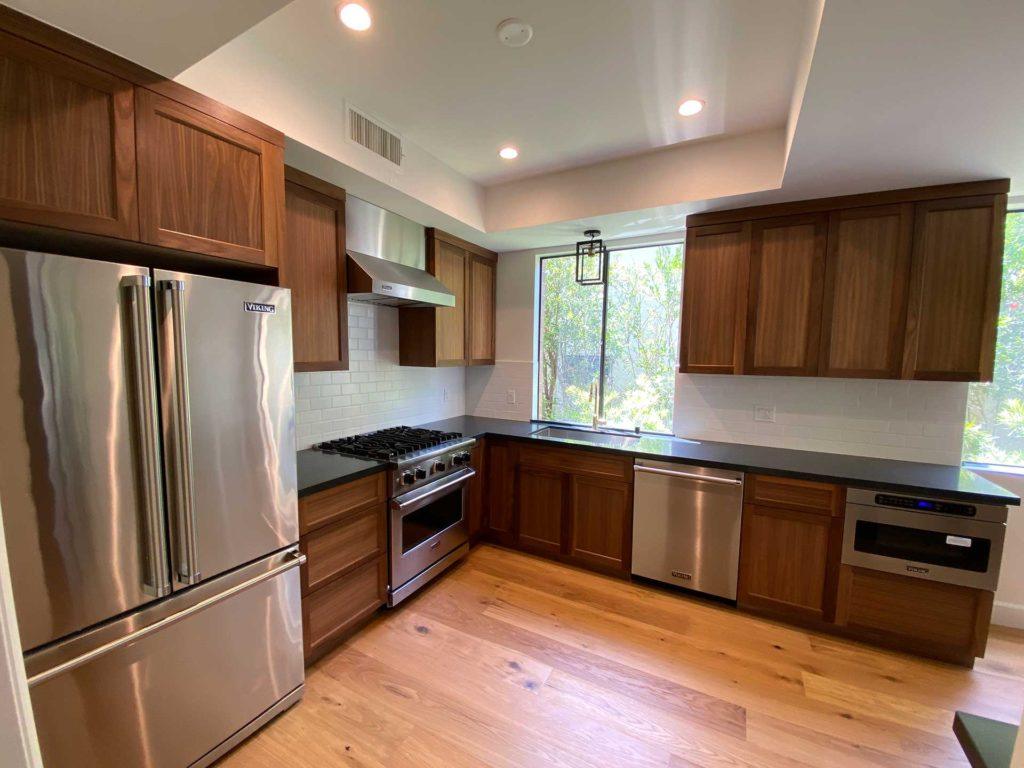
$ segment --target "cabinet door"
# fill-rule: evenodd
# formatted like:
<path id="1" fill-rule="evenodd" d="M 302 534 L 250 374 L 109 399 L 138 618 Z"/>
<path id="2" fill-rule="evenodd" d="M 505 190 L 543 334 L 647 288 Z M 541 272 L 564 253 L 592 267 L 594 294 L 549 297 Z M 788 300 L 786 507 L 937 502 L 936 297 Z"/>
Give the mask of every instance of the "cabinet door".
<path id="1" fill-rule="evenodd" d="M 7 219 L 127 239 L 137 239 L 135 122 L 132 84 L 111 75 L 5 33 L 0 33 L 0 217 Z"/>
<path id="2" fill-rule="evenodd" d="M 464 365 L 466 356 L 466 264 L 467 252 L 444 241 L 437 240 L 435 249 L 433 273 L 455 296 L 455 307 L 436 308 L 437 335 L 436 340 L 437 365 Z"/>
<path id="3" fill-rule="evenodd" d="M 913 207 L 908 204 L 852 209 L 834 212 L 829 220 L 828 249 L 822 316 L 822 340 L 819 374 L 827 376 L 877 378 L 899 378 L 902 360 L 913 214 Z"/>
<path id="4" fill-rule="evenodd" d="M 560 472 L 520 464 L 517 474 L 517 544 L 524 549 L 546 554 L 560 554 L 562 550 L 564 522 L 564 489 L 566 475 Z"/>
<path id="5" fill-rule="evenodd" d="M 632 522 L 632 488 L 630 484 L 577 475 L 572 477 L 570 543 L 569 554 L 583 565 L 609 571 L 628 573 L 630 566 Z"/>
<path id="6" fill-rule="evenodd" d="M 487 455 L 485 462 L 487 495 L 486 528 L 491 539 L 503 544 L 510 545 L 514 543 L 515 473 L 516 449 L 508 443 L 491 441 L 486 446 Z"/>
<path id="7" fill-rule="evenodd" d="M 750 223 L 739 223 L 719 226 L 698 227 L 687 233 L 684 271 L 680 350 L 680 371 L 692 373 L 742 374 L 746 320 L 750 242 Z"/>
<path id="8" fill-rule="evenodd" d="M 466 325 L 467 329 L 467 364 L 472 365 L 493 365 L 495 361 L 495 299 L 496 267 L 495 262 L 491 259 L 474 254 L 468 254 L 466 282 L 468 290 Z"/>
<path id="9" fill-rule="evenodd" d="M 279 265 L 279 284 L 292 290 L 293 351 L 296 371 L 348 370 L 348 347 L 344 200 L 322 194 L 289 180 L 286 184 L 286 211 L 285 246 Z"/>
<path id="10" fill-rule="evenodd" d="M 484 522 L 485 504 L 484 496 L 486 471 L 486 452 L 487 448 L 485 440 L 478 440 L 471 452 L 470 466 L 478 473 L 468 482 L 467 500 L 468 506 L 466 517 L 467 531 L 472 543 L 478 539 L 485 526 Z"/>
<path id="11" fill-rule="evenodd" d="M 915 206 L 914 237 L 903 378 L 955 381 L 988 381 L 992 379 L 999 303 L 1006 195 L 992 195 L 923 202 Z"/>
<path id="12" fill-rule="evenodd" d="M 278 264 L 284 210 L 283 149 L 203 113 L 139 87 L 136 92 L 140 227 L 142 240 L 157 245 L 270 266 Z"/>
<path id="13" fill-rule="evenodd" d="M 841 537 L 841 519 L 825 513 L 746 504 L 743 513 L 738 598 L 738 605 L 794 618 L 819 621 L 830 620 L 834 612 L 834 586 L 837 578 L 830 572 L 837 568 Z"/>
<path id="14" fill-rule="evenodd" d="M 744 374 L 813 376 L 817 374 L 827 226 L 827 216 L 814 214 L 755 221 L 751 227 L 751 256 Z"/>

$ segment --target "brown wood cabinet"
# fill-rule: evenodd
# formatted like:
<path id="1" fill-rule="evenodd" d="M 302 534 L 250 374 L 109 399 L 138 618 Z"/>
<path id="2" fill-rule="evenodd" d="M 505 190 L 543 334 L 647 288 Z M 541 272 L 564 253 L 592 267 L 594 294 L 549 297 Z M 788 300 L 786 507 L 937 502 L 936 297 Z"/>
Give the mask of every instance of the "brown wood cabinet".
<path id="1" fill-rule="evenodd" d="M 564 548 L 564 523 L 566 475 L 559 471 L 520 463 L 517 472 L 517 499 L 516 514 L 518 547 L 544 554 L 560 554 Z"/>
<path id="2" fill-rule="evenodd" d="M 136 187 L 135 115 L 132 83 L 8 33 L 0 33 L 0 218 L 128 239 L 138 238 Z"/>
<path id="3" fill-rule="evenodd" d="M 1000 289 L 1006 201 L 1004 194 L 919 202 L 915 210 L 913 258 L 903 378 L 965 381 L 991 381 L 993 370 Z"/>
<path id="4" fill-rule="evenodd" d="M 387 600 L 387 498 L 384 472 L 379 472 L 299 499 L 300 549 L 308 557 L 301 570 L 304 648 L 307 665 L 332 648 L 374 614 Z"/>
<path id="5" fill-rule="evenodd" d="M 829 217 L 828 254 L 822 314 L 822 340 L 819 367 L 819 375 L 852 378 L 898 378 L 901 371 L 907 303 L 913 211 L 912 204 L 860 208 L 834 212 Z"/>
<path id="6" fill-rule="evenodd" d="M 679 368 L 682 372 L 988 381 L 993 369 L 1007 182 L 998 180 L 805 201 L 688 216 Z M 746 298 L 734 298 L 745 284 Z"/>
<path id="7" fill-rule="evenodd" d="M 426 234 L 427 270 L 438 278 L 455 296 L 455 306 L 434 308 L 404 307 L 399 309 L 399 360 L 401 365 L 430 367 L 493 364 L 495 356 L 495 300 L 496 254 L 436 229 L 428 229 Z"/>
<path id="8" fill-rule="evenodd" d="M 477 440 L 471 451 L 470 465 L 477 473 L 468 483 L 467 498 L 468 508 L 466 513 L 467 529 L 471 544 L 477 542 L 486 528 L 485 512 L 486 508 L 486 465 L 487 441 L 482 438 Z"/>
<path id="9" fill-rule="evenodd" d="M 755 221 L 751 226 L 750 263 L 744 372 L 756 374 L 809 376 L 816 374 L 821 317 L 822 286 L 824 277 L 827 219 L 819 213 Z"/>
<path id="10" fill-rule="evenodd" d="M 486 447 L 486 457 L 485 462 L 486 482 L 485 497 L 487 501 L 487 508 L 484 517 L 484 527 L 490 540 L 506 545 L 513 545 L 515 538 L 515 516 L 516 456 L 517 450 L 514 442 L 504 440 L 488 439 Z"/>
<path id="11" fill-rule="evenodd" d="M 345 234 L 345 191 L 293 168 L 286 168 L 285 201 L 285 246 L 279 262 L 279 286 L 291 288 L 294 360 L 296 371 L 347 370 L 349 366 Z"/>
<path id="12" fill-rule="evenodd" d="M 488 538 L 502 544 L 621 577 L 628 577 L 631 561 L 632 513 L 632 459 L 616 454 L 533 445 L 511 441 L 491 441 L 488 456 L 490 515 Z"/>
<path id="13" fill-rule="evenodd" d="M 695 228 L 687 232 L 682 328 L 680 351 L 680 370 L 684 372 L 730 374 L 742 373 L 745 349 L 750 237 L 750 225 L 747 221 L 730 224 Z"/>
<path id="14" fill-rule="evenodd" d="M 805 622 L 831 622 L 835 614 L 839 559 L 841 554 L 844 494 L 839 486 L 799 480 L 753 475 L 748 475 L 745 484 L 737 604 L 743 608 Z"/>
<path id="15" fill-rule="evenodd" d="M 264 266 L 276 266 L 281 248 L 284 212 L 283 135 L 251 118 L 95 46 L 0 5 L 0 218 L 127 240 Z"/>
<path id="16" fill-rule="evenodd" d="M 952 662 L 972 666 L 975 658 L 984 654 L 993 603 L 993 592 L 842 565 L 840 571 L 836 624 L 849 634 L 876 643 Z"/>
<path id="17" fill-rule="evenodd" d="M 270 266 L 277 266 L 283 226 L 283 149 L 186 105 L 141 88 L 136 90 L 140 229 L 143 241 L 157 245 Z"/>

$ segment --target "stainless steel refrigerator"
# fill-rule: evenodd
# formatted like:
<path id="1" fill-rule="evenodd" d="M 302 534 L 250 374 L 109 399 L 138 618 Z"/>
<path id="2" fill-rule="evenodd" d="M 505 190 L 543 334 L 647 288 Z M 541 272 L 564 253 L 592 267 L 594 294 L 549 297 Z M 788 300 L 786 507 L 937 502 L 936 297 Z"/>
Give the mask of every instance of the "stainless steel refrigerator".
<path id="1" fill-rule="evenodd" d="M 56 255 L 0 248 L 0 494 L 17 616 L 43 757 L 47 766 L 205 766 L 302 695 L 303 674 L 296 486 L 290 292 L 274 287 Z"/>

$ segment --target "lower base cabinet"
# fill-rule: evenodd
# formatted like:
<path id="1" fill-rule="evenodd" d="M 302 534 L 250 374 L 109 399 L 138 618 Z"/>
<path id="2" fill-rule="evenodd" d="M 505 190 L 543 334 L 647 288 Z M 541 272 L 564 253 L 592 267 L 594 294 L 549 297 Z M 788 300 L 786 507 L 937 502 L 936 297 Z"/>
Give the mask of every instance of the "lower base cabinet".
<path id="1" fill-rule="evenodd" d="M 347 637 L 382 607 L 387 600 L 387 516 L 385 476 L 382 472 L 299 499 L 300 549 L 308 558 L 301 571 L 304 650 L 307 665 L 317 659 Z"/>
<path id="2" fill-rule="evenodd" d="M 840 570 L 836 624 L 850 634 L 868 641 L 927 656 L 970 666 L 975 658 L 984 654 L 993 603 L 993 592 L 843 565 Z"/>

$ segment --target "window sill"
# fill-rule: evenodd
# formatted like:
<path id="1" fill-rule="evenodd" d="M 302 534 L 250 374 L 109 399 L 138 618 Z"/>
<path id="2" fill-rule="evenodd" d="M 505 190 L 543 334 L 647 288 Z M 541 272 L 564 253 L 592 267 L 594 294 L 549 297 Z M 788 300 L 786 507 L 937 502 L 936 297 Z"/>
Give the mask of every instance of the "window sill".
<path id="1" fill-rule="evenodd" d="M 979 471 L 996 474 L 1002 474 L 1019 477 L 1024 477 L 1024 467 L 1020 466 L 1011 465 L 991 464 L 983 462 L 964 461 L 961 465 L 965 468 L 974 471 Z"/>

